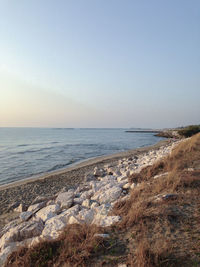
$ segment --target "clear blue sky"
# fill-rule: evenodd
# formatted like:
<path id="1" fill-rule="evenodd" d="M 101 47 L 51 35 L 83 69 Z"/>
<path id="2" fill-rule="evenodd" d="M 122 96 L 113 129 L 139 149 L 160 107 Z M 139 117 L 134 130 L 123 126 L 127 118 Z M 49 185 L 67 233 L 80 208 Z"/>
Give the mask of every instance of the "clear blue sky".
<path id="1" fill-rule="evenodd" d="M 200 123 L 200 0 L 169 0 L 165 1 L 157 0 L 90 0 L 0 0 L 0 126 L 90 127 L 170 127 Z"/>

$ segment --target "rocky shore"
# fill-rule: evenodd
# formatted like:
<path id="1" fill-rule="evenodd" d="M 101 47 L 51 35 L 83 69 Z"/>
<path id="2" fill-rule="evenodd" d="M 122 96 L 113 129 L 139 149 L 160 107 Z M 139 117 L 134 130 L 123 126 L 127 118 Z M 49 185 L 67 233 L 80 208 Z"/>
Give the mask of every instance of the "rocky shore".
<path id="1" fill-rule="evenodd" d="M 15 216 L 14 212 L 13 214 L 14 209 L 22 203 L 24 206 L 28 207 L 37 196 L 46 196 L 46 197 L 54 195 L 65 187 L 66 190 L 73 188 L 75 188 L 79 185 L 84 184 L 85 178 L 87 174 L 92 172 L 95 167 L 102 168 L 105 164 L 116 165 L 118 161 L 123 158 L 127 158 L 139 155 L 145 153 L 149 151 L 158 149 L 162 146 L 170 144 L 174 141 L 170 139 L 167 139 L 156 144 L 152 146 L 140 148 L 123 152 L 118 153 L 108 156 L 104 156 L 88 160 L 81 163 L 75 165 L 64 170 L 46 174 L 42 176 L 24 180 L 16 182 L 6 185 L 0 186 L 0 227 L 6 223 L 7 223 L 10 218 Z"/>
<path id="2" fill-rule="evenodd" d="M 11 204 L 5 206 L 1 210 L 2 216 L 14 214 L 14 219 L 3 227 L 0 232 L 0 256 L 2 264 L 10 253 L 19 247 L 25 245 L 30 247 L 43 240 L 53 240 L 57 238 L 66 225 L 77 223 L 95 224 L 99 226 L 107 227 L 121 220 L 120 216 L 109 216 L 113 206 L 118 200 L 129 198 L 129 190 L 139 185 L 134 183 L 129 183 L 128 178 L 131 174 L 142 171 L 141 169 L 154 163 L 158 160 L 168 155 L 174 147 L 181 141 L 168 140 L 151 147 L 130 151 L 101 159 L 96 159 L 86 165 L 67 172 L 59 173 L 34 181 L 26 182 L 16 186 L 11 185 L 1 190 L 1 208 L 6 202 Z"/>

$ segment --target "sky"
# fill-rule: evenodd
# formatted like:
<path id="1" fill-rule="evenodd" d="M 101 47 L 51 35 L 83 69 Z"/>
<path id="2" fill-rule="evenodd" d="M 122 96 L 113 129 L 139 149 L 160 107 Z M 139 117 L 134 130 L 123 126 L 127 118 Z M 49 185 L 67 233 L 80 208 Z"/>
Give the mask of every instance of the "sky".
<path id="1" fill-rule="evenodd" d="M 159 128 L 174 127 L 200 123 L 200 0 L 192 0 L 99 0 L 0 0 L 0 127 L 138 127 Z"/>

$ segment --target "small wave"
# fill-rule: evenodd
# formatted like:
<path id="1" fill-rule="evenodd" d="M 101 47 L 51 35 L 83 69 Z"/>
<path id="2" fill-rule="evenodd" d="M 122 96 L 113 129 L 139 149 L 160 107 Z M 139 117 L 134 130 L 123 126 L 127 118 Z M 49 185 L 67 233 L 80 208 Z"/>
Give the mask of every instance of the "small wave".
<path id="1" fill-rule="evenodd" d="M 16 153 L 22 155 L 24 154 L 29 153 L 39 152 L 37 151 L 39 150 L 27 150 L 25 151 L 20 151 Z"/>
<path id="2" fill-rule="evenodd" d="M 18 145 L 18 147 L 25 147 L 29 145 L 30 144 L 22 144 Z"/>
<path id="3" fill-rule="evenodd" d="M 44 148 L 32 150 L 28 150 L 22 151 L 17 152 L 17 154 L 23 154 L 21 155 L 28 153 L 35 153 L 47 150 L 51 150 L 53 148 L 51 147 L 46 147 Z"/>
<path id="4" fill-rule="evenodd" d="M 94 144 L 90 143 L 92 144 L 77 143 L 78 144 L 66 144 L 62 147 L 68 148 L 66 147 L 97 147 L 102 145 L 100 144 Z"/>
<path id="5" fill-rule="evenodd" d="M 51 172 L 56 170 L 61 169 L 75 163 L 76 162 L 81 161 L 79 160 L 84 159 L 82 157 L 80 158 L 71 159 L 68 163 L 60 164 L 58 164 L 52 167 L 51 169 L 47 170 L 47 172 Z"/>
<path id="6" fill-rule="evenodd" d="M 54 166 L 50 169 L 46 172 L 51 172 L 56 170 L 61 169 L 71 164 L 72 163 L 67 163 L 65 164 L 58 164 Z"/>

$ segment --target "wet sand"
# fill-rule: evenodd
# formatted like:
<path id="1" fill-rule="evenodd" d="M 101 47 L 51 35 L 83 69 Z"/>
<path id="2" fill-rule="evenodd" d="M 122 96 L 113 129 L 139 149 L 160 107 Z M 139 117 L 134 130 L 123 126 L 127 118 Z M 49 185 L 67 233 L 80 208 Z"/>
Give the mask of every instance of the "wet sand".
<path id="1" fill-rule="evenodd" d="M 65 187 L 67 189 L 76 187 L 84 182 L 84 178 L 86 174 L 93 172 L 94 167 L 101 167 L 106 164 L 114 165 L 117 164 L 118 160 L 122 158 L 126 158 L 138 155 L 146 152 L 150 150 L 155 150 L 164 145 L 167 145 L 173 141 L 168 139 L 151 146 L 145 147 L 114 154 L 108 156 L 104 156 L 88 160 L 67 168 L 63 170 L 47 174 L 37 177 L 27 179 L 19 181 L 6 185 L 0 186 L 0 226 L 6 223 L 11 219 L 12 219 L 16 216 L 13 209 L 21 203 L 25 204 L 26 206 L 30 205 L 33 200 L 38 196 L 51 196 L 55 194 Z"/>

